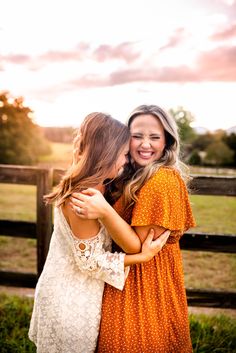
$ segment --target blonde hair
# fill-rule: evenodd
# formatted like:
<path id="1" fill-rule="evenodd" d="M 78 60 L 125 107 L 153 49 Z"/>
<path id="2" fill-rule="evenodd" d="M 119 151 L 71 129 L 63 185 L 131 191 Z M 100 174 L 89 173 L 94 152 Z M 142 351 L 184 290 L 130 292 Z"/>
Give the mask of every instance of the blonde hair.
<path id="1" fill-rule="evenodd" d="M 55 191 L 44 197 L 45 201 L 49 203 L 56 201 L 58 206 L 64 203 L 67 198 L 70 197 L 73 192 L 82 190 L 90 187 L 94 187 L 99 184 L 104 182 L 104 180 L 108 178 L 118 158 L 122 148 L 128 143 L 130 136 L 129 128 L 125 125 L 111 117 L 110 115 L 98 112 L 90 114 L 85 118 L 78 131 L 74 141 L 74 149 L 77 149 L 76 159 L 72 165 L 67 171 L 56 188 Z"/>
<path id="2" fill-rule="evenodd" d="M 180 147 L 179 138 L 177 127 L 176 123 L 173 117 L 171 116 L 161 108 L 155 105 L 141 105 L 134 109 L 131 113 L 128 119 L 128 126 L 130 127 L 132 123 L 137 116 L 149 114 L 153 116 L 158 119 L 161 123 L 164 129 L 166 144 L 161 158 L 144 167 L 142 167 L 135 171 L 130 179 L 125 184 L 123 192 L 124 200 L 124 204 L 126 209 L 133 205 L 137 200 L 137 193 L 146 182 L 150 178 L 154 175 L 159 168 L 164 166 L 170 168 L 177 169 L 180 173 L 184 181 L 187 181 L 187 167 L 180 161 L 179 156 Z M 131 160 L 130 161 L 129 169 L 131 167 L 134 171 Z"/>

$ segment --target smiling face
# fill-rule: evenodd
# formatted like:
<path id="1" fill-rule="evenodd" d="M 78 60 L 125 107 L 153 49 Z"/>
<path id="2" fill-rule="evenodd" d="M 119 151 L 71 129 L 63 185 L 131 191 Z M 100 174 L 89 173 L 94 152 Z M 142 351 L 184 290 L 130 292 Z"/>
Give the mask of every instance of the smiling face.
<path id="1" fill-rule="evenodd" d="M 131 136 L 130 147 L 130 154 L 135 163 L 139 166 L 143 167 L 155 161 L 160 159 L 162 157 L 166 142 L 164 129 L 159 119 L 150 114 L 141 114 L 135 117 L 130 125 Z"/>

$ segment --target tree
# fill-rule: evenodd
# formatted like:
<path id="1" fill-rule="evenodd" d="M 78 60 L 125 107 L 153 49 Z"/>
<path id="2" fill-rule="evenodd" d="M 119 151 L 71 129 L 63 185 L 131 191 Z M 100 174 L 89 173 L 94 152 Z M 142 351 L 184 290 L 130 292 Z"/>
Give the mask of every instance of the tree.
<path id="1" fill-rule="evenodd" d="M 201 165 L 202 161 L 201 160 L 201 156 L 200 156 L 198 151 L 197 150 L 193 150 L 190 155 L 188 160 L 188 164 L 191 165 Z"/>
<path id="2" fill-rule="evenodd" d="M 174 117 L 178 127 L 179 131 L 180 138 L 183 143 L 190 143 L 196 138 L 196 134 L 194 130 L 191 126 L 191 124 L 194 120 L 194 117 L 191 112 L 190 112 L 186 110 L 182 107 L 176 107 L 178 108 L 171 109 L 170 112 L 173 117 Z"/>
<path id="3" fill-rule="evenodd" d="M 223 140 L 227 145 L 234 153 L 234 160 L 233 165 L 236 166 L 236 134 L 234 133 L 230 133 L 232 134 L 226 135 L 223 137 Z"/>
<path id="4" fill-rule="evenodd" d="M 215 135 L 209 132 L 206 133 L 201 135 L 198 135 L 196 138 L 192 143 L 193 148 L 197 150 L 202 151 L 206 150 L 207 147 L 212 143 L 216 141 Z"/>
<path id="5" fill-rule="evenodd" d="M 24 101 L 22 97 L 16 98 L 11 98 L 8 92 L 0 92 L 0 163 L 7 164 L 16 164 L 31 165 L 37 162 L 40 155 L 46 154 L 50 153 L 50 147 L 48 142 L 43 137 L 40 127 L 32 121 L 32 110 L 24 105 Z"/>
<path id="6" fill-rule="evenodd" d="M 183 160 L 187 162 L 192 151 L 193 150 L 192 143 L 195 139 L 197 135 L 194 130 L 191 126 L 191 124 L 194 120 L 194 117 L 191 112 L 187 111 L 183 107 L 179 106 L 179 107 L 170 109 L 169 113 L 173 116 L 177 124 L 180 138 L 180 143 L 181 155 L 183 159 Z"/>
<path id="7" fill-rule="evenodd" d="M 206 150 L 206 155 L 204 159 L 204 163 L 212 165 L 223 166 L 230 165 L 233 161 L 233 151 L 222 141 L 216 141 L 208 146 Z"/>

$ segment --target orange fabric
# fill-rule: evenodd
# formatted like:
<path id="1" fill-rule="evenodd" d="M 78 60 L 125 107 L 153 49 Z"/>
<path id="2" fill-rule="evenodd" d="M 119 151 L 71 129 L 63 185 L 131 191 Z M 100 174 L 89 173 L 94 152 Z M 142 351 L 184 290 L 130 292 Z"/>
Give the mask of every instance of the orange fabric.
<path id="1" fill-rule="evenodd" d="M 134 207 L 131 224 L 137 226 L 153 224 L 159 225 L 173 230 L 173 234 L 169 243 L 152 260 L 147 263 L 132 266 L 123 291 L 118 290 L 106 284 L 103 298 L 102 317 L 97 352 L 116 353 L 186 353 L 192 352 L 189 328 L 188 313 L 181 256 L 178 239 L 185 230 L 195 225 L 185 185 L 177 172 L 167 168 L 160 168 L 158 172 L 147 182 L 140 192 L 138 201 Z M 122 210 L 121 206 L 122 202 L 118 201 L 115 208 L 122 215 Z M 126 215 L 126 221 L 130 221 L 128 215 Z"/>

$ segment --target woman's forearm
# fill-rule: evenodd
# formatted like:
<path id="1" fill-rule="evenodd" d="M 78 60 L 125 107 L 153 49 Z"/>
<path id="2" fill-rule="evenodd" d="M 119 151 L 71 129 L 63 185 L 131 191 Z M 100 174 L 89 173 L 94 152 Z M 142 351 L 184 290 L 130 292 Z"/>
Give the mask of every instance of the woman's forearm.
<path id="1" fill-rule="evenodd" d="M 130 254 L 139 253 L 141 249 L 141 241 L 136 233 L 129 224 L 125 222 L 113 208 L 108 203 L 105 211 L 104 209 L 103 215 L 100 219 L 106 228 L 109 234 L 117 245 L 122 248 L 123 252 Z"/>
<path id="2" fill-rule="evenodd" d="M 126 266 L 130 266 L 130 265 L 143 263 L 148 261 L 152 259 L 150 258 L 149 260 L 143 253 L 139 253 L 137 254 L 125 255 L 124 261 L 124 265 Z"/>

